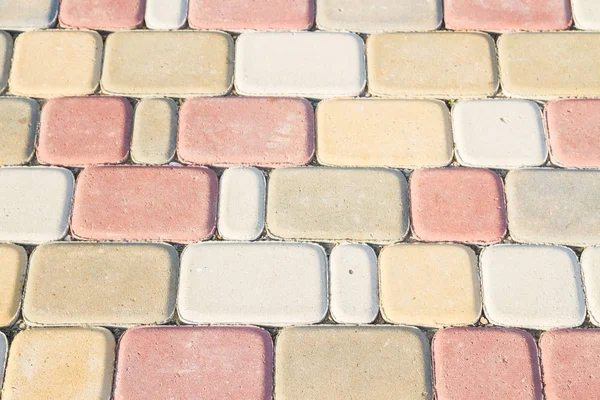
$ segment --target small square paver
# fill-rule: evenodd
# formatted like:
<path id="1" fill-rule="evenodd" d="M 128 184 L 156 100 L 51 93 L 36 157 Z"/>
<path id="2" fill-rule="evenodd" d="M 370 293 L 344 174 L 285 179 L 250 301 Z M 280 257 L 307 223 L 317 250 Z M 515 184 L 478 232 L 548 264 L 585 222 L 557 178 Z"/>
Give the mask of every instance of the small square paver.
<path id="1" fill-rule="evenodd" d="M 53 27 L 56 23 L 59 5 L 59 0 L 3 0 L 0 4 L 0 30 L 19 31 L 38 29 L 43 29 Z"/>
<path id="2" fill-rule="evenodd" d="M 485 400 L 500 399 L 543 400 L 540 370 L 535 340 L 532 335 L 524 331 L 513 329 L 489 328 L 450 328 L 437 331 L 433 339 L 432 346 L 436 400 Z"/>
<path id="3" fill-rule="evenodd" d="M 583 252 L 581 256 L 581 266 L 588 309 L 591 322 L 596 326 L 600 326 L 600 247 L 588 247 Z"/>
<path id="4" fill-rule="evenodd" d="M 7 327 L 12 325 L 17 319 L 19 315 L 21 306 L 21 299 L 27 266 L 27 254 L 24 248 L 10 243 L 0 243 L 0 327 Z M 0 347 L 0 364 L 4 364 L 1 359 L 2 351 Z M 0 377 L 2 375 L 0 370 Z"/>
<path id="5" fill-rule="evenodd" d="M 82 28 L 106 31 L 111 31 L 123 29 L 133 29 L 141 26 L 144 20 L 146 0 L 61 0 L 59 18 L 61 26 L 72 28 Z"/>
<path id="6" fill-rule="evenodd" d="M 584 30 L 600 30 L 600 2 L 593 0 L 571 0 L 574 23 L 576 28 Z"/>
<path id="7" fill-rule="evenodd" d="M 35 142 L 38 128 L 39 112 L 39 105 L 35 100 L 26 98 L 6 97 L 0 98 L 0 165 L 20 165 L 28 163 L 34 155 L 35 149 Z"/>
<path id="8" fill-rule="evenodd" d="M 146 4 L 145 19 L 146 25 L 149 29 L 168 30 L 179 29 L 185 24 L 188 13 L 188 0 L 146 0 Z"/>
<path id="9" fill-rule="evenodd" d="M 176 148 L 176 141 L 178 113 L 177 105 L 172 99 L 166 98 L 156 98 L 152 99 L 143 99 L 135 106 L 135 116 L 133 128 L 133 133 L 130 152 L 133 162 L 140 164 L 165 164 L 172 160 L 175 154 Z"/>

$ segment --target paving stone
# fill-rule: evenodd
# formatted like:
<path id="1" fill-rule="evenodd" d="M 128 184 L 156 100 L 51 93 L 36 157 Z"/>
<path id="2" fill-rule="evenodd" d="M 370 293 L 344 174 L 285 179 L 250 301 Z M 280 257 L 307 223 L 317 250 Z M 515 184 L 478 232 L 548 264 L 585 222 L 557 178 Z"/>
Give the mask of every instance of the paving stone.
<path id="1" fill-rule="evenodd" d="M 575 28 L 587 30 L 600 30 L 600 4 L 594 0 L 571 0 Z"/>
<path id="2" fill-rule="evenodd" d="M 363 40 L 358 35 L 350 33 L 308 32 L 285 32 L 283 33 L 246 33 L 239 36 L 236 42 L 235 88 L 238 94 L 252 96 L 299 96 L 319 99 L 328 97 L 357 96 L 363 91 L 366 81 Z"/>
<path id="3" fill-rule="evenodd" d="M 184 97 L 199 95 L 212 96 L 228 94 L 232 86 L 233 64 L 233 39 L 227 34 L 222 32 L 162 31 L 141 31 L 119 32 L 107 36 L 103 72 L 101 83 L 104 91 L 108 93 L 139 97 L 165 96 Z"/>
<path id="4" fill-rule="evenodd" d="M 131 29 L 140 27 L 144 21 L 145 8 L 146 0 L 61 0 L 59 19 L 61 25 L 65 27 L 76 28 L 84 28 L 97 30 L 110 31 L 124 29 Z"/>
<path id="5" fill-rule="evenodd" d="M 276 340 L 275 371 L 275 397 L 279 400 L 302 399 L 320 399 L 339 400 L 352 398 L 356 400 L 379 399 L 389 398 L 392 393 L 394 397 L 407 400 L 432 399 L 430 353 L 429 344 L 424 334 L 412 327 L 370 326 L 347 327 L 339 326 L 313 326 L 282 329 Z"/>
<path id="6" fill-rule="evenodd" d="M 431 327 L 439 327 L 455 325 L 467 325 L 476 323 L 480 318 L 482 306 L 477 258 L 473 251 L 466 246 L 453 244 L 399 244 L 386 247 L 382 250 L 379 257 L 380 269 L 380 291 L 382 314 L 386 322 Z"/>
<path id="7" fill-rule="evenodd" d="M 32 31 L 21 34 L 16 39 L 9 84 L 11 94 L 44 98 L 50 97 L 86 95 L 95 92 L 99 84 L 103 49 L 102 39 L 98 33 L 90 31 L 58 30 L 50 31 Z"/>
<path id="8" fill-rule="evenodd" d="M 519 242 L 545 244 L 559 244 L 581 246 L 600 244 L 600 206 L 597 201 L 600 194 L 600 172 L 596 171 L 545 169 L 523 169 L 509 172 L 505 180 L 509 231 L 512 239 Z"/>
<path id="9" fill-rule="evenodd" d="M 175 154 L 176 148 L 176 139 L 178 112 L 176 103 L 172 100 L 167 98 L 156 98 L 154 99 L 145 99 L 139 102 L 135 109 L 135 119 L 133 127 L 133 133 L 131 145 L 131 155 L 132 159 L 135 163 L 146 164 L 165 164 L 172 160 Z"/>
<path id="10" fill-rule="evenodd" d="M 9 71 L 11 67 L 11 60 L 13 53 L 13 40 L 11 36 L 6 32 L 0 32 L 0 93 L 4 91 L 7 87 L 8 82 L 9 78 Z"/>
<path id="11" fill-rule="evenodd" d="M 0 332 L 0 387 L 2 387 L 5 369 L 6 362 L 8 357 L 8 341 L 4 333 Z"/>
<path id="12" fill-rule="evenodd" d="M 207 242 L 188 246 L 182 255 L 179 293 L 178 298 L 178 310 L 181 320 L 188 323 L 205 324 L 255 324 L 271 326 L 318 323 L 324 319 L 327 312 L 328 303 L 327 292 L 327 261 L 325 252 L 320 246 L 313 244 L 270 242 L 242 243 L 227 242 Z"/>
<path id="13" fill-rule="evenodd" d="M 0 241 L 9 241 L 30 244 L 37 244 L 47 241 L 63 239 L 67 232 L 74 186 L 73 174 L 68 169 L 44 167 L 9 167 L 0 169 L 0 204 L 2 204 L 2 211 L 0 215 Z"/>
<path id="14" fill-rule="evenodd" d="M 212 170 L 200 167 L 161 167 L 107 166 L 105 167 L 88 167 L 81 172 L 78 179 L 71 223 L 72 232 L 77 238 L 99 240 L 133 240 L 183 242 L 193 242 L 207 239 L 215 232 L 216 220 L 218 183 L 216 175 Z"/>
<path id="15" fill-rule="evenodd" d="M 476 100 L 462 101 L 455 104 L 452 111 L 454 138 L 456 145 L 456 155 L 458 160 L 462 165 L 478 167 L 503 168 L 516 168 L 528 166 L 539 166 L 545 162 L 548 153 L 544 128 L 541 111 L 538 105 L 534 102 L 522 100 L 513 100 L 495 99 L 493 100 Z"/>
<path id="16" fill-rule="evenodd" d="M 551 159 L 554 164 L 569 168 L 600 168 L 600 100 L 588 99 L 566 99 L 552 101 L 546 104 L 545 111 L 547 122 Z"/>
<path id="17" fill-rule="evenodd" d="M 266 183 L 264 175 L 260 170 L 252 167 L 239 167 L 225 170 L 221 177 L 220 182 L 218 221 L 218 232 L 225 240 L 255 240 L 263 233 L 265 221 Z"/>
<path id="18" fill-rule="evenodd" d="M 6 370 L 5 383 L 2 395 L 3 400 L 32 399 L 53 399 L 57 400 L 88 399 L 109 400 L 111 393 L 113 369 L 115 354 L 115 341 L 111 332 L 102 328 L 52 328 L 50 329 L 32 329 L 19 332 L 15 337 L 11 345 L 9 359 Z"/>
<path id="19" fill-rule="evenodd" d="M 132 115 L 132 107 L 127 99 L 118 97 L 100 96 L 90 97 L 72 97 L 52 99 L 45 103 L 42 109 L 37 148 L 37 158 L 40 163 L 67 166 L 84 166 L 98 164 L 120 163 L 126 160 L 129 152 L 131 137 Z"/>
<path id="20" fill-rule="evenodd" d="M 20 31 L 36 29 L 41 29 L 53 27 L 56 23 L 58 12 L 59 0 L 28 0 L 25 2 L 22 0 L 4 0 L 0 5 L 0 30 Z"/>
<path id="21" fill-rule="evenodd" d="M 432 32 L 430 33 L 388 33 L 372 35 L 367 39 L 367 56 L 369 87 L 369 93 L 378 96 L 411 97 L 431 97 L 454 98 L 491 96 L 495 94 L 499 85 L 494 41 L 488 34 L 475 32 Z"/>
<path id="22" fill-rule="evenodd" d="M 89 325 L 122 326 L 138 324 L 164 323 L 174 315 L 178 275 L 178 252 L 168 244 L 85 243 L 79 242 L 57 242 L 38 246 L 31 256 L 23 308 L 24 319 L 31 325 Z"/>
<path id="23" fill-rule="evenodd" d="M 446 28 L 454 30 L 474 30 L 499 32 L 512 31 L 552 31 L 568 29 L 571 23 L 571 9 L 569 0 L 514 0 L 492 1 L 470 0 L 444 0 L 444 17 Z"/>
<path id="24" fill-rule="evenodd" d="M 589 97 L 600 96 L 600 75 L 595 73 L 594 68 L 600 61 L 600 34 L 581 32 L 565 32 L 563 33 L 514 33 L 502 35 L 497 42 L 499 57 L 500 73 L 504 95 L 512 97 L 520 97 L 542 99 L 557 97 Z"/>
<path id="25" fill-rule="evenodd" d="M 507 226 L 504 193 L 500 177 L 490 170 L 469 168 L 447 168 L 445 169 L 427 169 L 414 171 L 410 178 L 411 212 L 413 233 L 418 240 L 431 242 L 442 241 L 453 241 L 465 243 L 495 243 L 501 241 L 506 233 Z"/>
<path id="26" fill-rule="evenodd" d="M 188 0 L 146 0 L 146 5 L 145 18 L 146 26 L 150 29 L 157 29 L 161 30 L 174 29 L 180 29 L 186 22 L 188 11 Z"/>
<path id="27" fill-rule="evenodd" d="M 540 340 L 541 360 L 543 371 L 545 398 L 549 400 L 575 400 L 589 398 L 595 398 L 600 396 L 600 382 L 597 375 L 600 368 L 600 330 L 594 329 L 580 329 L 576 330 L 566 329 L 564 330 L 555 330 L 543 333 Z"/>
<path id="28" fill-rule="evenodd" d="M 39 104 L 33 99 L 9 97 L 4 97 L 0 99 L 0 165 L 21 165 L 29 162 L 33 156 L 39 116 Z"/>
<path id="29" fill-rule="evenodd" d="M 408 232 L 408 205 L 406 180 L 403 174 L 397 170 L 375 169 L 354 169 L 313 167 L 311 168 L 283 168 L 274 170 L 270 173 L 267 201 L 267 229 L 273 236 L 285 239 L 300 239 L 324 241 L 361 241 L 375 243 L 393 242 L 402 240 Z"/>
<path id="30" fill-rule="evenodd" d="M 600 326 L 600 247 L 589 247 L 584 250 L 581 256 L 581 265 L 586 298 L 591 322 L 596 326 Z"/>
<path id="31" fill-rule="evenodd" d="M 387 166 L 409 168 L 445 166 L 451 162 L 453 153 L 452 130 L 448 108 L 444 102 L 433 100 L 384 100 L 336 99 L 321 101 L 317 108 L 317 157 L 320 164 L 346 166 Z"/>
<path id="32" fill-rule="evenodd" d="M 359 0 L 317 0 L 317 26 L 322 30 L 350 31 L 366 33 L 389 31 L 425 31 L 439 29 L 443 18 L 442 7 L 442 0 L 378 0 L 367 2 Z"/>
<path id="33" fill-rule="evenodd" d="M 235 400 L 249 399 L 264 400 L 271 400 L 273 380 L 273 346 L 271 337 L 267 331 L 254 327 L 144 327 L 129 329 L 121 338 L 118 351 L 114 400 L 139 400 L 151 398 L 160 399 L 190 399 L 194 398 L 213 399 L 221 398 Z"/>
<path id="34" fill-rule="evenodd" d="M 577 257 L 573 251 L 565 247 L 551 246 L 516 245 L 499 245 L 484 249 L 480 257 L 484 307 L 485 314 L 490 323 L 505 326 L 511 326 L 535 329 L 543 329 L 580 326 L 586 317 L 586 308 L 582 286 L 581 273 Z"/>
<path id="35" fill-rule="evenodd" d="M 12 325 L 17 319 L 20 312 L 21 298 L 27 265 L 27 254 L 24 248 L 10 243 L 0 243 L 0 327 L 7 327 Z M 2 370 L 4 363 L 2 357 L 4 353 L 0 342 L 0 376 L 3 376 Z"/>
<path id="36" fill-rule="evenodd" d="M 233 96 L 220 98 L 196 98 L 188 100 L 181 105 L 178 138 L 178 155 L 184 161 L 199 164 L 223 166 L 238 165 L 251 165 L 265 167 L 276 167 L 288 165 L 303 165 L 309 163 L 313 156 L 315 147 L 314 122 L 314 112 L 311 104 L 306 99 L 284 98 L 253 98 Z"/>
<path id="37" fill-rule="evenodd" d="M 330 282 L 330 311 L 333 319 L 338 323 L 367 324 L 373 322 L 377 316 L 379 311 L 378 280 L 378 272 L 377 257 L 373 249 L 367 245 L 346 243 L 339 245 L 332 249 L 330 256 L 329 278 Z"/>
<path id="38" fill-rule="evenodd" d="M 206 0 L 190 0 L 189 11 L 189 23 L 191 28 L 234 31 L 257 30 L 261 31 L 272 30 L 304 30 L 309 29 L 313 26 L 315 15 L 314 2 L 310 0 L 254 0 L 250 2 L 243 0 L 222 0 L 218 1 Z"/>
<path id="39" fill-rule="evenodd" d="M 542 387 L 535 340 L 529 333 L 515 329 L 487 328 L 450 328 L 438 331 L 434 336 L 432 346 L 436 395 L 439 400 L 459 399 L 464 400 L 512 399 L 533 400 L 543 400 Z"/>

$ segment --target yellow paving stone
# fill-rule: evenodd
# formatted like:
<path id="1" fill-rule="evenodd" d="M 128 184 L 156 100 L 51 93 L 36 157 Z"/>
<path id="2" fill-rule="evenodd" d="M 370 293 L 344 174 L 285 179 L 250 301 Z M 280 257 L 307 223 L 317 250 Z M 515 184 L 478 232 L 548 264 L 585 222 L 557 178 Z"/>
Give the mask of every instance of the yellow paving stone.
<path id="1" fill-rule="evenodd" d="M 21 165 L 29 162 L 33 156 L 35 149 L 35 140 L 37 132 L 37 126 L 39 118 L 39 104 L 34 100 L 26 98 L 2 97 L 0 100 L 0 165 Z"/>
<path id="2" fill-rule="evenodd" d="M 8 81 L 9 71 L 11 64 L 11 59 L 13 52 L 13 40 L 11 36 L 6 32 L 0 31 L 0 92 L 2 92 L 6 89 Z"/>
<path id="3" fill-rule="evenodd" d="M 13 244 L 5 243 L 0 245 L 0 327 L 4 327 L 12 325 L 18 317 L 21 303 L 21 298 L 27 263 L 27 255 L 25 249 Z"/>
<path id="4" fill-rule="evenodd" d="M 145 99 L 138 103 L 135 110 L 135 116 L 131 146 L 131 157 L 135 163 L 148 164 L 166 164 L 172 159 L 175 153 L 177 126 L 178 122 L 177 115 L 177 105 L 173 100 L 166 98 L 159 98 L 155 99 Z"/>

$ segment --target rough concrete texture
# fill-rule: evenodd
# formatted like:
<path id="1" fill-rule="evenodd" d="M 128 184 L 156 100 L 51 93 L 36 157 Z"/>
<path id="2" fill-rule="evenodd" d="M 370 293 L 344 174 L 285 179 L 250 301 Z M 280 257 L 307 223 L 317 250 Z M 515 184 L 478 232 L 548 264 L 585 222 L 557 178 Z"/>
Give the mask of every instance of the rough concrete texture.
<path id="1" fill-rule="evenodd" d="M 177 119 L 177 115 L 178 111 L 176 103 L 171 99 L 165 98 L 158 98 L 154 99 L 145 99 L 139 102 L 135 109 L 135 118 L 133 128 L 133 133 L 130 150 L 132 159 L 135 163 L 142 164 L 166 164 L 174 157 L 176 149 Z"/>
<path id="2" fill-rule="evenodd" d="M 39 105 L 35 100 L 26 98 L 5 97 L 0 100 L 0 165 L 21 165 L 29 162 L 33 156 L 35 149 L 35 143 L 37 132 L 37 128 L 39 117 Z"/>
<path id="3" fill-rule="evenodd" d="M 0 327 L 6 327 L 12 325 L 17 319 L 20 313 L 21 299 L 27 265 L 27 253 L 23 247 L 8 243 L 4 243 L 0 245 Z M 0 365 L 4 365 L 1 356 L 5 352 L 0 349 Z"/>

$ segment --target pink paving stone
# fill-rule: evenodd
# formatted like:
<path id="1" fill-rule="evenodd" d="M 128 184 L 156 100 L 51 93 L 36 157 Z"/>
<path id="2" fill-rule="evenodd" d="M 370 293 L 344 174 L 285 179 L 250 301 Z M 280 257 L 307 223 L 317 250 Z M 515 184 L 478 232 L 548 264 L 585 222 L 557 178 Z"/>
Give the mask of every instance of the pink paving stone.
<path id="1" fill-rule="evenodd" d="M 248 30 L 302 30 L 309 29 L 314 23 L 315 12 L 314 5 L 314 0 L 231 0 L 190 0 L 188 20 L 191 28 L 200 29 L 210 29 L 235 31 Z"/>
<path id="2" fill-rule="evenodd" d="M 412 226 L 414 236 L 423 241 L 450 241 L 468 243 L 498 243 L 505 235 L 507 227 L 504 192 L 501 178 L 491 170 L 470 168 L 445 168 L 443 169 L 424 169 L 413 172 L 410 178 L 410 186 Z"/>
<path id="3" fill-rule="evenodd" d="M 78 177 L 74 199 L 71 226 L 72 233 L 78 238 L 97 240 L 144 240 L 188 243 L 203 240 L 211 236 L 215 230 L 216 220 L 217 176 L 211 169 L 200 167 L 155 167 L 133 166 L 98 166 L 85 168 Z"/>
<path id="4" fill-rule="evenodd" d="M 136 28 L 141 26 L 144 20 L 146 0 L 61 0 L 59 16 L 60 24 L 66 27 L 81 28 L 112 31 L 112 30 L 131 29 Z"/>
<path id="5" fill-rule="evenodd" d="M 274 98 L 223 97 L 225 98 L 196 98 L 186 101 L 180 108 L 178 143 L 178 154 L 181 160 L 196 164 L 221 166 L 238 165 L 250 165 L 268 167 L 291 165 L 304 165 L 310 162 L 314 153 L 314 112 L 311 104 L 306 99 Z"/>
<path id="6" fill-rule="evenodd" d="M 268 332 L 260 328 L 239 326 L 241 327 L 146 327 L 129 329 L 121 338 L 118 351 L 115 384 L 114 400 L 179 399 L 268 400 L 272 398 L 273 348 L 271 337 Z"/>
<path id="7" fill-rule="evenodd" d="M 542 388 L 535 340 L 529 333 L 515 329 L 483 328 L 450 328 L 438 331 L 433 338 L 432 349 L 434 368 L 434 383 L 437 400 L 490 400 L 501 399 L 542 400 Z"/>
<path id="8" fill-rule="evenodd" d="M 600 168 L 600 100 L 573 99 L 571 100 L 558 100 L 549 102 L 546 106 L 545 111 L 547 122 L 551 158 L 552 162 L 563 167 L 582 168 Z"/>
<path id="9" fill-rule="evenodd" d="M 544 332 L 540 340 L 541 358 L 546 400 L 567 400 L 600 399 L 600 329 L 581 329 L 575 330 L 567 329 Z"/>
<path id="10" fill-rule="evenodd" d="M 572 17 L 569 0 L 444 0 L 444 19 L 447 28 L 457 30 L 511 31 L 534 31 L 561 30 L 566 29 L 570 26 Z"/>
<path id="11" fill-rule="evenodd" d="M 77 97 L 57 98 L 49 100 L 42 109 L 37 154 L 39 163 L 68 166 L 82 166 L 86 165 L 123 162 L 127 157 L 129 150 L 132 125 L 132 107 L 127 99 L 118 97 L 93 96 L 95 97 Z"/>

